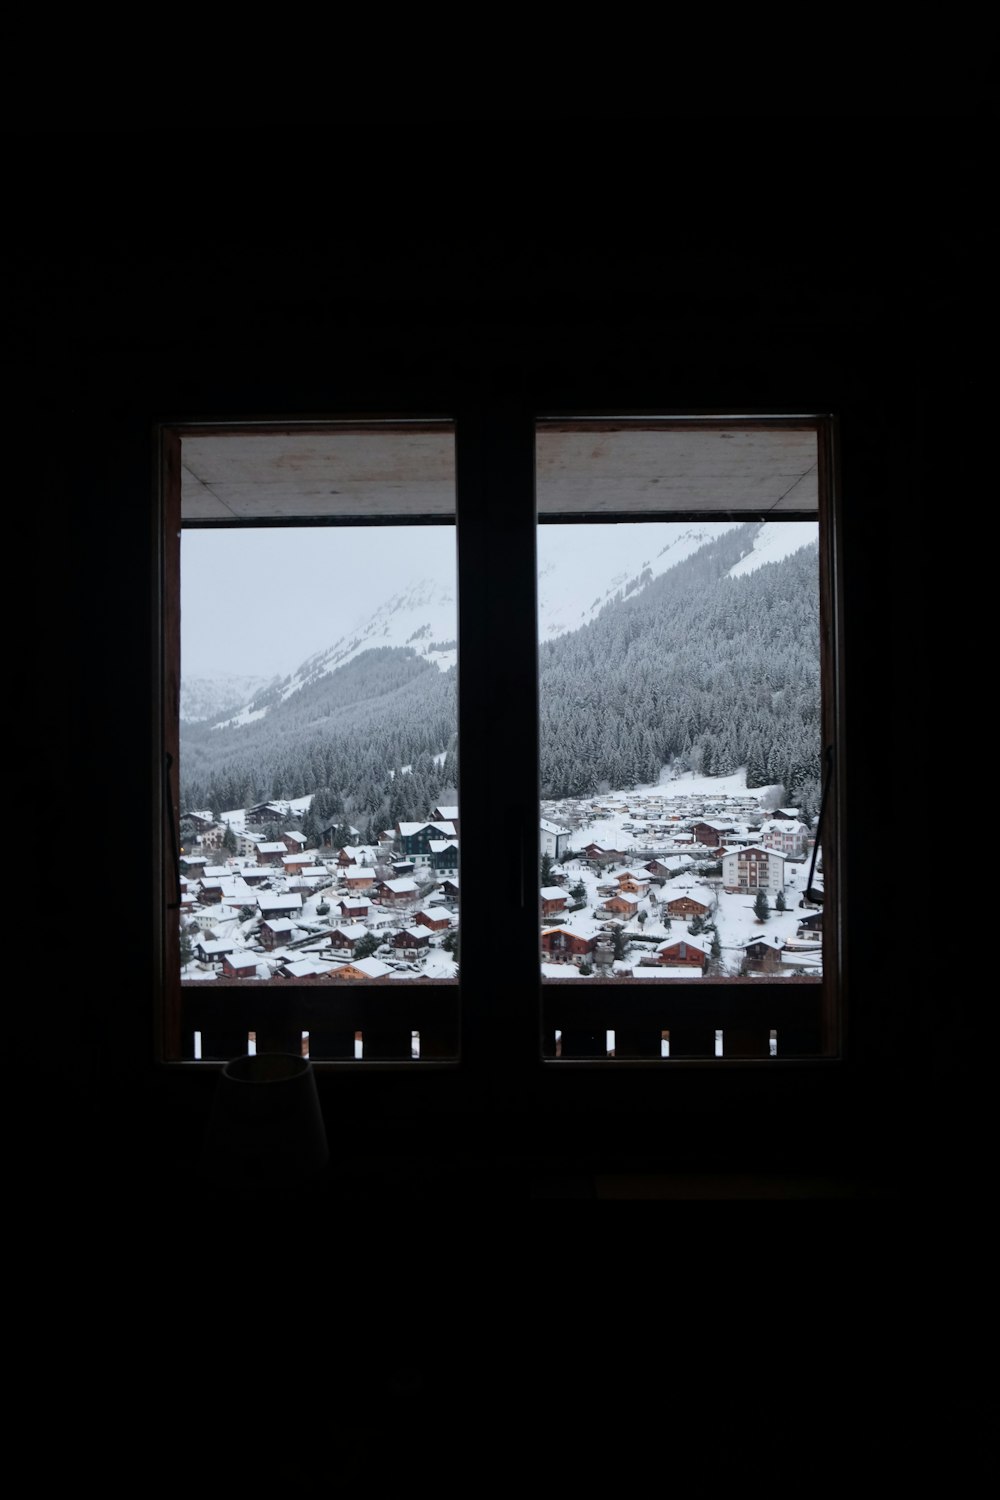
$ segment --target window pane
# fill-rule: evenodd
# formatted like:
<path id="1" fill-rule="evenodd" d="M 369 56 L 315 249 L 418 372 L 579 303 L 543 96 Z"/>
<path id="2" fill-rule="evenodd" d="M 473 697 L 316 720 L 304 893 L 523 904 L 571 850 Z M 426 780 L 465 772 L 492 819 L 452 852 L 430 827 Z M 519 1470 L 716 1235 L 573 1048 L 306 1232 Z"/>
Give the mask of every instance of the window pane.
<path id="1" fill-rule="evenodd" d="M 419 1059 L 457 1056 L 457 1007 L 399 1006 L 387 993 L 410 981 L 414 995 L 456 983 L 458 942 L 457 637 L 453 438 L 449 430 L 367 430 L 347 433 L 198 433 L 181 437 L 180 642 L 178 765 L 182 1054 L 193 1056 L 195 1032 L 205 1059 L 245 1050 L 247 1033 L 261 1046 L 261 1026 L 244 1024 L 253 1011 L 253 992 L 277 990 L 284 996 L 268 1039 L 301 1047 L 312 1057 Z"/>
<path id="2" fill-rule="evenodd" d="M 805 894 L 821 797 L 823 726 L 816 430 L 564 423 L 540 426 L 537 435 L 541 842 L 540 905 L 543 980 L 693 982 L 786 978 L 818 984 L 823 974 L 822 934 Z M 572 1055 L 570 1008 L 583 1017 L 575 1055 L 601 1055 L 604 1029 L 616 1029 L 616 1056 L 628 1055 L 615 1014 L 568 996 L 549 1029 L 561 1031 L 560 1056 Z M 683 1029 L 644 1004 L 649 1056 L 682 1056 Z M 748 1047 L 772 1056 L 773 1019 Z M 715 1024 L 691 1048 L 718 1057 Z M 725 1056 L 740 1045 L 738 1031 L 727 1028 Z"/>

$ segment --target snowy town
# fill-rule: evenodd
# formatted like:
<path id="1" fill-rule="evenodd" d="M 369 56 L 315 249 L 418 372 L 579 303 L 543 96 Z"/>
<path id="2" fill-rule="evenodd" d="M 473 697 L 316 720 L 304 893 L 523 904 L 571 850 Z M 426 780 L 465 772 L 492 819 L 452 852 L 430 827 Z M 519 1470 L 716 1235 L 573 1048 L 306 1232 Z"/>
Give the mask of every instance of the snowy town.
<path id="1" fill-rule="evenodd" d="M 629 792 L 543 803 L 540 808 L 539 961 L 544 979 L 655 980 L 822 975 L 821 904 L 822 874 L 820 857 L 809 888 L 814 838 L 794 807 L 770 806 L 780 788 L 745 788 L 745 777 L 698 778 L 688 775 Z M 332 981 L 455 980 L 460 960 L 459 807 L 430 808 L 425 822 L 398 822 L 371 845 L 341 841 L 356 834 L 349 824 L 327 830 L 313 846 L 295 826 L 309 810 L 309 796 L 211 816 L 210 812 L 185 815 L 190 834 L 180 853 L 182 981 L 327 979 Z"/>

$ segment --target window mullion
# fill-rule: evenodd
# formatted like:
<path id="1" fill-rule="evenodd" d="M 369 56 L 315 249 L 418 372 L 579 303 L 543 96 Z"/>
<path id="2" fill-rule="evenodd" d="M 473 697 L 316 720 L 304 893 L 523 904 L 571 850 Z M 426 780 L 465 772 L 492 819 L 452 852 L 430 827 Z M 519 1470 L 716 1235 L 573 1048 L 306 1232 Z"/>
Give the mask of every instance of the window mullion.
<path id="1" fill-rule="evenodd" d="M 538 737 L 534 426 L 532 414 L 516 403 L 490 403 L 459 413 L 456 430 L 459 657 L 459 737 L 460 799 L 464 852 L 461 874 L 461 975 L 463 991 L 463 1059 L 471 1071 L 491 1074 L 509 1102 L 516 1102 L 518 1085 L 539 1057 L 538 876 L 539 866 L 538 785 Z"/>

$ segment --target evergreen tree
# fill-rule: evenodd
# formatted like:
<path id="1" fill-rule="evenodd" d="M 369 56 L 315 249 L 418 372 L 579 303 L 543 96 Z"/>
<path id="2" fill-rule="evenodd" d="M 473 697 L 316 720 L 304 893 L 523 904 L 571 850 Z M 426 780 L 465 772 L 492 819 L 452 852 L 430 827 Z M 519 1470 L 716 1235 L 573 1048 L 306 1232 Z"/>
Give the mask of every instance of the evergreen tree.
<path id="1" fill-rule="evenodd" d="M 235 834 L 230 823 L 228 821 L 225 825 L 225 829 L 222 841 L 222 848 L 229 854 L 235 854 L 238 848 L 237 841 Z"/>
<path id="2" fill-rule="evenodd" d="M 546 851 L 541 858 L 541 885 L 544 887 L 551 884 L 552 870 L 552 858 Z"/>
<path id="3" fill-rule="evenodd" d="M 612 928 L 612 942 L 613 956 L 615 960 L 624 960 L 625 956 L 625 946 L 623 934 L 621 928 L 617 925 Z"/>
<path id="4" fill-rule="evenodd" d="M 779 890 L 777 894 L 775 903 L 777 911 L 784 912 L 787 907 L 787 902 L 783 890 Z"/>
<path id="5" fill-rule="evenodd" d="M 354 945 L 353 958 L 360 959 L 372 956 L 379 946 L 379 939 L 375 933 L 369 931 L 362 935 Z"/>
<path id="6" fill-rule="evenodd" d="M 763 890 L 759 890 L 755 898 L 753 909 L 758 921 L 762 923 L 767 921 L 770 914 L 770 908 L 766 892 Z"/>

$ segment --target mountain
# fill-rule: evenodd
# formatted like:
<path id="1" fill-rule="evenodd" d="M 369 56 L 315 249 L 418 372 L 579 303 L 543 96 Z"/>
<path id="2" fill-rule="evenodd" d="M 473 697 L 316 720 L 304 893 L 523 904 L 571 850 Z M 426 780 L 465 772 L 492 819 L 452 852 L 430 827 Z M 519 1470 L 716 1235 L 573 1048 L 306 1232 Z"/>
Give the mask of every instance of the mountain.
<path id="1" fill-rule="evenodd" d="M 214 720 L 237 710 L 270 685 L 269 678 L 234 674 L 214 677 L 182 677 L 179 708 L 181 720 L 191 722 Z"/>
<path id="2" fill-rule="evenodd" d="M 726 774 L 746 764 L 751 785 L 781 783 L 808 802 L 818 775 L 819 665 L 817 523 L 710 522 L 541 527 L 538 535 L 542 792 L 550 798 L 585 793 L 603 782 L 619 788 L 657 779 L 661 765 L 676 759 L 705 774 Z M 364 807 L 377 824 L 389 816 L 423 817 L 442 786 L 454 784 L 455 763 L 439 764 L 455 743 L 456 618 L 454 576 L 424 577 L 395 593 L 328 648 L 312 654 L 288 677 L 272 681 L 227 717 L 183 726 L 181 756 L 184 806 L 243 806 L 264 796 L 299 797 L 319 787 L 331 790 L 355 816 Z"/>

